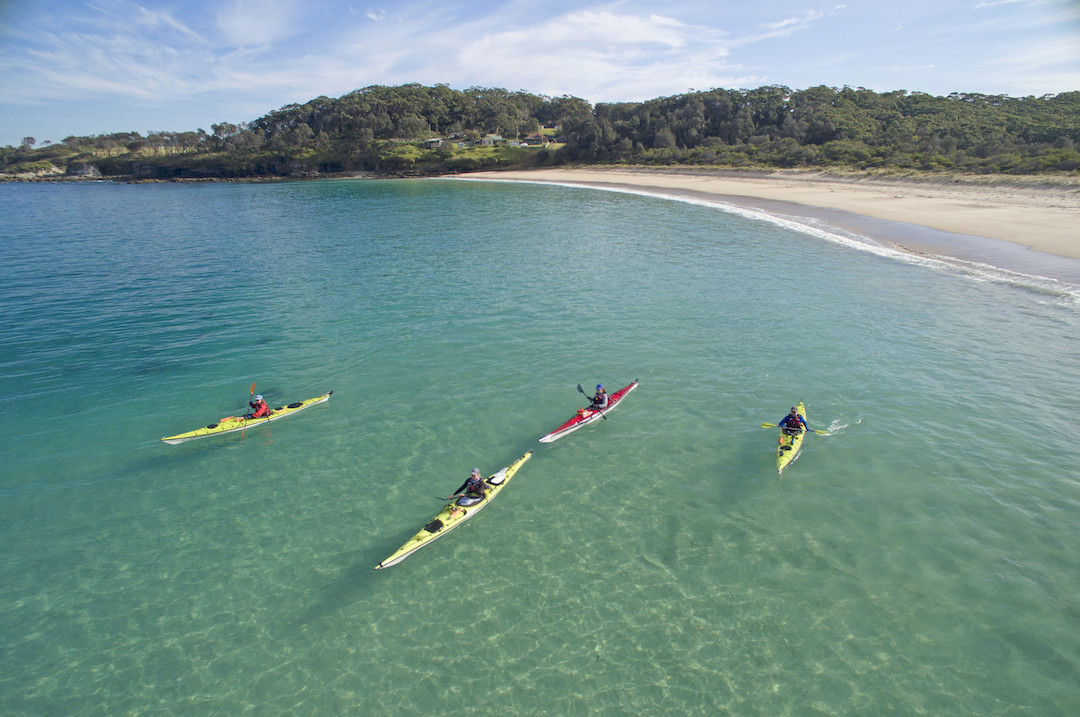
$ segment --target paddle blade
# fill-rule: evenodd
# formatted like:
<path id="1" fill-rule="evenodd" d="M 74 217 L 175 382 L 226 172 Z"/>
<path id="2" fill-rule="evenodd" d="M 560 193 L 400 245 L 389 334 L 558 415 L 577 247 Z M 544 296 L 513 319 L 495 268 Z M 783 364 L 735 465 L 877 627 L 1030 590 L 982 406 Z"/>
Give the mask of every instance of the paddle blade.
<path id="1" fill-rule="evenodd" d="M 249 392 L 249 395 L 253 396 L 256 385 L 257 382 L 253 382 L 251 385 Z"/>

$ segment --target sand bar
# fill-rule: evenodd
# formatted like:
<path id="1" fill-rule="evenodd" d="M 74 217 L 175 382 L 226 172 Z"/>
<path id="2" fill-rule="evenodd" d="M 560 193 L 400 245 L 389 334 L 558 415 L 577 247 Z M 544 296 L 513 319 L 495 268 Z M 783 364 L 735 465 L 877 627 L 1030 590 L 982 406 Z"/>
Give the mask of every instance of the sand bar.
<path id="1" fill-rule="evenodd" d="M 612 186 L 691 196 L 711 196 L 724 201 L 760 207 L 771 201 L 835 211 L 833 219 L 844 214 L 924 227 L 941 232 L 999 240 L 1060 257 L 1080 259 L 1080 178 L 1043 177 L 938 179 L 888 177 L 799 171 L 745 172 L 714 170 L 561 168 L 520 171 L 475 172 L 464 176 L 471 178 L 570 183 L 601 187 Z M 929 238 L 918 249 L 937 249 L 948 255 L 955 247 Z M 865 232 L 868 226 L 854 227 Z"/>

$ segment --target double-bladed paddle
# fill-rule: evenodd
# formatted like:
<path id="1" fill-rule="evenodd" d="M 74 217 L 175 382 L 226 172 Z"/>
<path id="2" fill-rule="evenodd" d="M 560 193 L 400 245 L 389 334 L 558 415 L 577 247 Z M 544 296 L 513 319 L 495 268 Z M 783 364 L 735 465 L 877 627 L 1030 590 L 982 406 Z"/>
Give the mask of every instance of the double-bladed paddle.
<path id="1" fill-rule="evenodd" d="M 761 426 L 763 428 L 777 428 L 781 427 L 777 424 L 771 423 L 762 423 Z M 828 431 L 813 429 L 805 429 L 808 431 L 813 432 L 819 435 L 828 435 Z"/>

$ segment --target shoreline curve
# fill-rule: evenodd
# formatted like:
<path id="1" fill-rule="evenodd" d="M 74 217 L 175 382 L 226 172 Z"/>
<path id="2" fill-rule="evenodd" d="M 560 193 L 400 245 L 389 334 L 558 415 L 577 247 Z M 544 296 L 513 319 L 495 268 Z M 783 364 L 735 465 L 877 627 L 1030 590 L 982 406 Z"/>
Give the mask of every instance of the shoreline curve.
<path id="1" fill-rule="evenodd" d="M 569 184 L 599 188 L 645 191 L 652 194 L 712 200 L 771 212 L 816 219 L 893 245 L 907 252 L 935 254 L 1080 283 L 1080 178 L 982 178 L 947 179 L 888 177 L 797 171 L 672 170 L 664 168 L 598 168 L 592 167 L 472 172 L 453 176 L 462 179 Z"/>

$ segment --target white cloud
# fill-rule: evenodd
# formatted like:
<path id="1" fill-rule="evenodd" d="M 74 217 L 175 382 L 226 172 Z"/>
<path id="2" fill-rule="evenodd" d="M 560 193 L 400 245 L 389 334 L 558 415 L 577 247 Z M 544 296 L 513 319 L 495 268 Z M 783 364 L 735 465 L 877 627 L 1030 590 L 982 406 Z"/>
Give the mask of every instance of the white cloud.
<path id="1" fill-rule="evenodd" d="M 998 71 L 1005 71 L 1018 76 L 1029 75 L 1036 76 L 1051 69 L 1068 67 L 1072 74 L 1076 79 L 1076 87 L 1080 88 L 1080 45 L 1071 38 L 1060 38 L 1034 47 L 1025 47 L 1005 52 L 990 62 Z"/>
<path id="2" fill-rule="evenodd" d="M 798 16 L 788 18 L 770 23 L 767 23 L 763 26 L 768 30 L 780 30 L 788 28 L 797 29 L 824 16 L 824 12 L 810 10 L 805 12 Z M 845 6 L 837 6 L 841 8 Z"/>
<path id="3" fill-rule="evenodd" d="M 672 88 L 677 92 L 714 85 L 729 53 L 726 33 L 711 28 L 686 24 L 676 19 L 658 15 L 630 15 L 604 11 L 576 11 L 535 26 L 488 33 L 465 45 L 456 55 L 459 68 L 464 75 L 489 84 L 527 88 L 547 94 L 577 94 L 593 101 L 643 99 L 661 94 L 655 91 L 662 86 Z"/>
<path id="4" fill-rule="evenodd" d="M 301 0 L 191 0 L 186 3 L 154 3 L 149 0 L 75 0 L 62 11 L 41 11 L 46 4 L 27 4 L 0 24 L 0 125 L 32 124 L 31 102 L 62 115 L 73 102 L 100 103 L 100 117 L 115 116 L 117 127 L 127 128 L 123 106 L 143 118 L 152 107 L 171 107 L 186 117 L 197 104 L 213 121 L 250 119 L 290 102 L 302 102 L 321 94 L 336 96 L 367 85 L 413 83 L 515 88 L 548 95 L 574 94 L 594 102 L 640 100 L 711 87 L 752 87 L 771 83 L 800 87 L 822 84 L 894 88 L 896 83 L 928 92 L 971 91 L 1034 94 L 1080 88 L 1080 44 L 1074 43 L 1080 7 L 1074 0 L 922 0 L 873 9 L 835 4 L 794 12 L 786 0 L 722 6 L 711 0 L 688 0 L 660 5 L 639 0 L 599 0 L 597 5 L 540 6 L 520 0 L 493 0 L 481 6 L 434 0 L 408 0 L 396 6 L 359 5 L 343 0 L 304 4 Z"/>
<path id="5" fill-rule="evenodd" d="M 241 48 L 256 47 L 267 47 L 286 40 L 297 33 L 301 18 L 302 6 L 291 0 L 232 0 L 219 8 L 215 16 L 217 29 L 228 45 Z"/>
<path id="6" fill-rule="evenodd" d="M 548 95 L 576 94 L 592 101 L 642 99 L 668 93 L 657 90 L 676 82 L 681 91 L 718 85 L 724 78 L 748 76 L 744 70 L 727 67 L 728 33 L 654 14 L 635 15 L 602 10 L 576 11 L 535 23 L 523 22 L 526 17 L 515 17 L 516 22 L 488 14 L 456 19 L 451 8 L 439 7 L 407 19 L 353 28 L 349 37 L 343 38 L 341 55 L 310 58 L 313 63 L 321 63 L 322 85 L 341 92 L 372 84 L 396 84 L 413 81 L 429 84 L 445 81 L 455 87 L 482 86 L 521 89 Z"/>
<path id="7" fill-rule="evenodd" d="M 14 89 L 15 100 L 22 92 L 44 96 L 104 94 L 118 94 L 131 97 L 152 98 L 162 93 L 175 92 L 183 83 L 177 75 L 183 67 L 182 55 L 171 46 L 146 39 L 136 34 L 108 34 L 42 33 L 35 48 L 25 50 L 22 58 L 6 63 L 29 81 Z"/>
<path id="8" fill-rule="evenodd" d="M 684 26 L 667 18 L 656 16 L 645 17 L 621 16 L 610 13 L 581 12 L 571 14 L 539 26 L 487 34 L 465 45 L 459 55 L 464 66 L 476 70 L 498 67 L 502 63 L 521 64 L 513 58 L 528 58 L 540 62 L 560 62 L 568 55 L 574 58 L 614 58 L 631 59 L 642 56 L 645 52 L 658 53 L 685 48 L 692 41 Z"/>

